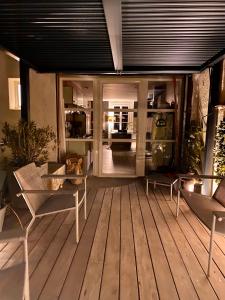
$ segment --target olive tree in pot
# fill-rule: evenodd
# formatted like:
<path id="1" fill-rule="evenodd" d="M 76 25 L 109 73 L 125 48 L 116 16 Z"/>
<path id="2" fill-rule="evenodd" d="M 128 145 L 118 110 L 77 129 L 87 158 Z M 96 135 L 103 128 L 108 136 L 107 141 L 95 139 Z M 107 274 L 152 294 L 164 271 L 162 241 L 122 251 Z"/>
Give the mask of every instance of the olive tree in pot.
<path id="1" fill-rule="evenodd" d="M 8 171 L 8 183 L 9 197 L 12 202 L 18 207 L 24 207 L 24 201 L 20 201 L 20 203 L 16 197 L 16 194 L 19 189 L 18 185 L 13 175 L 13 171 L 18 168 L 30 163 L 33 162 L 38 166 L 44 163 L 48 160 L 48 147 L 51 142 L 53 148 L 55 148 L 56 136 L 54 132 L 50 126 L 44 127 L 38 127 L 34 121 L 26 121 L 20 120 L 16 125 L 12 125 L 5 123 L 2 130 L 3 134 L 3 139 L 4 146 L 10 149 L 11 155 L 7 165 Z"/>
<path id="2" fill-rule="evenodd" d="M 192 123 L 190 127 L 190 130 L 186 133 L 185 146 L 185 164 L 184 162 L 185 169 L 184 171 L 188 174 L 202 174 L 203 164 L 202 165 L 203 159 L 204 144 L 203 139 L 203 132 L 201 126 L 196 124 L 193 120 Z M 201 189 L 201 184 L 202 184 L 201 180 L 191 179 L 190 180 L 186 180 L 186 182 L 184 182 L 184 188 L 190 191 L 194 191 L 195 188 L 200 191 Z"/>

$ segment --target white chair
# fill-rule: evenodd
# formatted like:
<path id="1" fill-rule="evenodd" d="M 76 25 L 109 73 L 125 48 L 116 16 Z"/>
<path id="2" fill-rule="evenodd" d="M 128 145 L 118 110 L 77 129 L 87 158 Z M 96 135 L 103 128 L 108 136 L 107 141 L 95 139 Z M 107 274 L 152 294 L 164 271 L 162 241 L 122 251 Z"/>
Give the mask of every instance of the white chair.
<path id="1" fill-rule="evenodd" d="M 23 242 L 24 246 L 24 259 L 19 263 L 7 268 L 0 270 L 0 300 L 20 300 L 22 299 L 29 300 L 29 284 L 28 261 L 27 235 L 25 230 L 20 230 L 16 229 L 14 230 L 4 231 L 0 233 L 0 243 L 17 242 Z"/>
<path id="2" fill-rule="evenodd" d="M 22 195 L 24 198 L 32 216 L 32 219 L 27 228 L 27 233 L 35 220 L 35 219 L 41 217 L 52 214 L 73 210 L 75 211 L 76 227 L 76 238 L 77 244 L 79 241 L 79 209 L 82 204 L 84 204 L 84 216 L 86 220 L 86 175 L 44 175 L 43 178 L 66 179 L 74 179 L 78 177 L 84 179 L 84 190 L 79 192 L 77 187 L 73 187 L 72 189 L 66 189 L 50 190 L 46 189 L 41 176 L 39 168 L 37 168 L 35 164 L 31 163 L 21 168 L 14 172 L 17 181 L 21 189 L 21 191 L 18 196 Z"/>

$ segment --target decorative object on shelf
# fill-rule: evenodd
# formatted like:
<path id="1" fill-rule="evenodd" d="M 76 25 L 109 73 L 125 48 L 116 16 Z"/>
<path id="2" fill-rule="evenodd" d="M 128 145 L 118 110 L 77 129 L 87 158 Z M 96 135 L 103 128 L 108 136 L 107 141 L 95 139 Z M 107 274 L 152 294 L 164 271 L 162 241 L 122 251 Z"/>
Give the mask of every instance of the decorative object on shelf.
<path id="1" fill-rule="evenodd" d="M 163 114 L 161 112 L 160 116 L 156 122 L 156 127 L 166 127 L 167 121 L 166 123 L 166 118 L 163 118 Z"/>
<path id="2" fill-rule="evenodd" d="M 6 147 L 10 148 L 12 156 L 12 159 L 10 163 L 12 166 L 17 167 L 23 166 L 32 162 L 35 162 L 38 166 L 47 161 L 48 157 L 48 150 L 47 148 L 50 142 L 53 142 L 53 148 L 55 148 L 56 136 L 51 127 L 38 127 L 34 121 L 28 122 L 21 120 L 15 125 L 10 125 L 6 122 L 3 127 L 2 131 L 4 135 L 3 140 Z"/>
<path id="3" fill-rule="evenodd" d="M 83 158 L 79 155 L 75 153 L 67 153 L 66 156 L 66 172 L 67 174 L 71 174 L 82 175 L 83 173 L 83 167 L 82 169 L 83 162 Z M 71 183 L 78 185 L 82 183 L 83 181 L 82 179 L 78 178 L 76 179 L 69 180 L 71 181 Z"/>

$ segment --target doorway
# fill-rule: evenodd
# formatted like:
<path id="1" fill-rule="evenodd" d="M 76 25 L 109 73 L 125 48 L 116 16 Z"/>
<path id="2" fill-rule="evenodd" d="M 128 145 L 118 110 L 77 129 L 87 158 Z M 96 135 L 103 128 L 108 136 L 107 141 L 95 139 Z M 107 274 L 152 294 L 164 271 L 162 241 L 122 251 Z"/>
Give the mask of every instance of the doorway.
<path id="1" fill-rule="evenodd" d="M 101 176 L 136 176 L 136 150 L 137 128 L 137 119 L 138 87 L 138 83 L 104 83 L 102 86 L 102 131 L 101 136 L 102 138 L 100 146 L 100 164 Z"/>

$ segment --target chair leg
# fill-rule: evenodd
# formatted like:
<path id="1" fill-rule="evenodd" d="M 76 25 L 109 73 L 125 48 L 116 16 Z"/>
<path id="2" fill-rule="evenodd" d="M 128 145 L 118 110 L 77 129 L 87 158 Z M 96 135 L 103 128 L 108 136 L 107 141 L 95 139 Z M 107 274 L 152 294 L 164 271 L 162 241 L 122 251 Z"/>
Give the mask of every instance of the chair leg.
<path id="1" fill-rule="evenodd" d="M 148 179 L 146 179 L 146 195 L 148 195 Z"/>
<path id="2" fill-rule="evenodd" d="M 79 240 L 79 213 L 78 198 L 78 191 L 75 196 L 75 208 L 76 206 L 75 211 L 75 215 L 76 221 L 75 219 L 76 225 L 76 241 L 78 244 Z"/>
<path id="3" fill-rule="evenodd" d="M 178 190 L 177 198 L 176 209 L 176 218 L 178 218 L 179 212 L 180 197 L 180 190 Z"/>
<path id="4" fill-rule="evenodd" d="M 29 280 L 29 274 L 28 257 L 28 231 L 27 234 L 26 238 L 24 242 L 25 258 L 26 269 L 25 270 L 25 276 L 24 293 L 24 298 L 25 300 L 29 300 L 30 298 Z"/>
<path id="5" fill-rule="evenodd" d="M 179 212 L 180 197 L 181 182 L 180 178 L 178 181 L 178 191 L 177 196 L 176 211 L 176 218 L 178 218 Z"/>
<path id="6" fill-rule="evenodd" d="M 209 257 L 208 264 L 207 277 L 211 276 L 210 275 L 211 267 L 212 259 L 213 243 L 214 237 L 215 227 L 216 221 L 216 217 L 214 214 L 213 217 L 211 229 L 210 241 L 209 252 Z"/>
<path id="7" fill-rule="evenodd" d="M 87 200 L 86 197 L 87 199 L 86 186 L 86 179 L 85 177 L 84 184 L 84 216 L 85 220 L 87 217 Z"/>
<path id="8" fill-rule="evenodd" d="M 172 202 L 173 194 L 173 185 L 171 183 L 170 188 L 170 199 Z"/>

